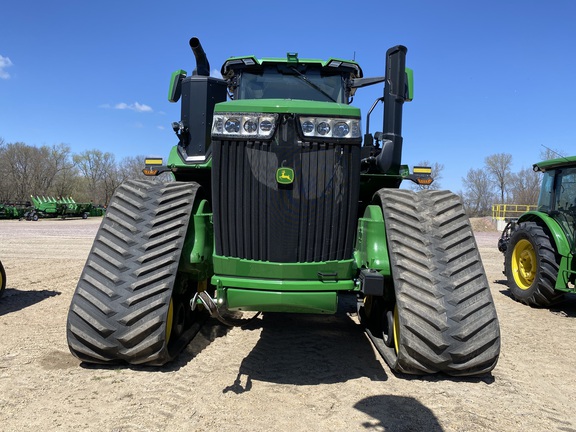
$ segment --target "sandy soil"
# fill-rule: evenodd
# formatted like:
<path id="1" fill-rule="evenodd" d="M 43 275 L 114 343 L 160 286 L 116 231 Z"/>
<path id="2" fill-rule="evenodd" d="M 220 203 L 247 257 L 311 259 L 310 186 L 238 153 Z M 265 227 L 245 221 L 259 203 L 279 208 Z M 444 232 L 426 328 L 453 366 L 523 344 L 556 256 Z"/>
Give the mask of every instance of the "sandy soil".
<path id="1" fill-rule="evenodd" d="M 576 431 L 576 299 L 572 298 L 550 309 L 533 309 L 511 300 L 503 283 L 502 258 L 496 247 L 497 231 L 477 231 L 477 238 L 499 316 L 502 335 L 501 357 L 491 376 L 478 379 L 459 379 L 442 376 L 414 377 L 393 374 L 377 354 L 357 324 L 351 301 L 343 301 L 341 312 L 334 316 L 265 315 L 248 329 L 227 329 L 216 323 L 208 324 L 176 361 L 162 368 L 98 367 L 83 365 L 68 352 L 65 334 L 67 309 L 99 223 L 97 218 L 85 220 L 42 220 L 38 222 L 0 221 L 0 257 L 7 272 L 7 289 L 0 301 L 0 431 L 8 431 L 284 431 Z"/>

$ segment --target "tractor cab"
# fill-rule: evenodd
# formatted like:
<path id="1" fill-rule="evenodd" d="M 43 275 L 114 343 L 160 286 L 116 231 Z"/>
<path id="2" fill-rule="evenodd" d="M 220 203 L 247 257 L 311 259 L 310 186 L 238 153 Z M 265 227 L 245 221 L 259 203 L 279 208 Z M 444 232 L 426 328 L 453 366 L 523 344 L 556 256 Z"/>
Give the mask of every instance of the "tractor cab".
<path id="1" fill-rule="evenodd" d="M 332 59 L 325 61 L 309 59 L 299 59 L 297 53 L 287 53 L 287 58 L 271 58 L 257 59 L 253 57 L 234 57 L 225 62 L 221 71 L 223 76 L 229 84 L 229 90 L 233 99 L 295 99 L 339 103 L 349 103 L 349 98 L 353 92 L 351 85 L 353 79 L 362 77 L 362 70 L 355 62 Z"/>
<path id="2" fill-rule="evenodd" d="M 538 203 L 538 211 L 545 213 L 557 222 L 564 232 L 566 237 L 569 241 L 571 251 L 574 252 L 576 247 L 574 239 L 574 235 L 576 223 L 576 160 L 573 156 L 572 158 L 563 158 L 542 162 L 534 165 L 534 170 L 543 172 L 543 178 Z"/>

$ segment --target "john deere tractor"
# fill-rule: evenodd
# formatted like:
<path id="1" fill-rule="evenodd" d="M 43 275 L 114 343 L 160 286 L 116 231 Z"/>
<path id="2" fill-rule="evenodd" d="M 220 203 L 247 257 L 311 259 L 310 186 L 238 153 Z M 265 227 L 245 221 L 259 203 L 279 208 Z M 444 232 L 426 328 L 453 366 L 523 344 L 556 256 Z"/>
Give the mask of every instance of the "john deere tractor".
<path id="1" fill-rule="evenodd" d="M 576 280 L 576 261 L 574 257 L 576 250 L 575 236 L 576 220 L 576 157 L 572 156 L 539 162 L 533 166 L 534 170 L 544 173 L 542 181 L 537 210 L 526 212 L 516 221 L 510 222 L 503 231 L 499 244 L 499 250 L 505 254 L 505 273 L 512 296 L 518 301 L 533 306 L 545 307 L 562 299 L 564 293 L 576 293 L 574 285 Z"/>
<path id="2" fill-rule="evenodd" d="M 394 371 L 416 374 L 478 375 L 490 372 L 498 360 L 500 345 L 499 326 L 488 283 L 470 225 L 458 197 L 449 191 L 411 191 L 398 188 L 404 180 L 430 184 L 430 168 L 416 166 L 412 173 L 402 162 L 402 105 L 413 98 L 412 71 L 405 67 L 406 47 L 396 46 L 386 52 L 385 76 L 365 78 L 358 63 L 334 58 L 326 60 L 305 59 L 292 52 L 281 58 L 231 57 L 221 67 L 222 78 L 211 77 L 209 62 L 197 37 L 189 40 L 197 65 L 189 76 L 183 69 L 173 73 L 168 97 L 171 102 L 181 101 L 181 119 L 172 125 L 178 140 L 167 160 L 148 157 L 144 171 L 152 180 L 124 182 L 112 198 L 76 289 L 68 315 L 67 334 L 70 351 L 84 362 L 162 365 L 175 357 L 197 332 L 207 314 L 233 325 L 231 315 L 280 312 L 330 314 L 337 311 L 339 295 L 357 295 L 359 317 L 375 346 Z M 373 104 L 366 117 L 366 133 L 362 137 L 360 109 L 349 105 L 357 88 L 384 82 L 384 95 Z M 384 103 L 383 131 L 369 133 L 370 114 L 379 101 Z M 169 173 L 175 181 L 159 182 L 160 173 Z"/>

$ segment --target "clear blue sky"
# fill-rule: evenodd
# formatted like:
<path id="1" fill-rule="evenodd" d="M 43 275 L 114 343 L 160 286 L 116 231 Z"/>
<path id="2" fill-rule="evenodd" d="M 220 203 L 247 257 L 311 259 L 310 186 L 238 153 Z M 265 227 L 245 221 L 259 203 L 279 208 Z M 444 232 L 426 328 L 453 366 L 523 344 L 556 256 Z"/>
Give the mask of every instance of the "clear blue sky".
<path id="1" fill-rule="evenodd" d="M 300 57 L 329 58 L 354 58 L 359 62 L 366 76 L 383 75 L 385 50 L 399 43 L 408 46 L 407 65 L 415 70 L 415 99 L 404 108 L 404 143 L 403 162 L 411 166 L 424 159 L 444 164 L 443 188 L 459 191 L 464 187 L 461 180 L 470 168 L 482 168 L 485 156 L 504 151 L 513 154 L 514 172 L 539 160 L 542 144 L 574 155 L 576 83 L 576 2 L 570 0 L 544 1 L 528 0 L 438 1 L 416 0 L 318 1 L 195 1 L 177 2 L 104 0 L 96 1 L 6 1 L 0 8 L 0 137 L 9 143 L 18 141 L 35 146 L 67 143 L 75 154 L 92 148 L 114 153 L 118 161 L 126 156 L 155 154 L 166 157 L 176 140 L 169 124 L 180 118 L 179 105 L 167 102 L 169 77 L 175 69 L 193 70 L 195 61 L 187 42 L 192 35 L 200 38 L 213 70 L 219 70 L 223 62 L 232 55 L 284 56 L 288 50 L 298 52 Z M 360 89 L 353 103 L 365 112 L 382 93 L 381 85 Z M 371 120 L 372 133 L 381 129 L 381 111 L 376 111 Z"/>

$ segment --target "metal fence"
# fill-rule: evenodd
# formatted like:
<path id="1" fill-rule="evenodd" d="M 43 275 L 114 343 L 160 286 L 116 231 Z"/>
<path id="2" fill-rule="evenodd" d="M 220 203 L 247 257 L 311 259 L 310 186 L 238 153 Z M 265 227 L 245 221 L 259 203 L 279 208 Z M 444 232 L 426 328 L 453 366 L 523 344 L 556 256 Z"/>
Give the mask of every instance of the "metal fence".
<path id="1" fill-rule="evenodd" d="M 534 205 L 529 205 L 507 204 L 492 204 L 492 218 L 495 220 L 505 220 L 516 219 L 524 213 L 528 211 L 536 210 L 538 206 Z"/>

